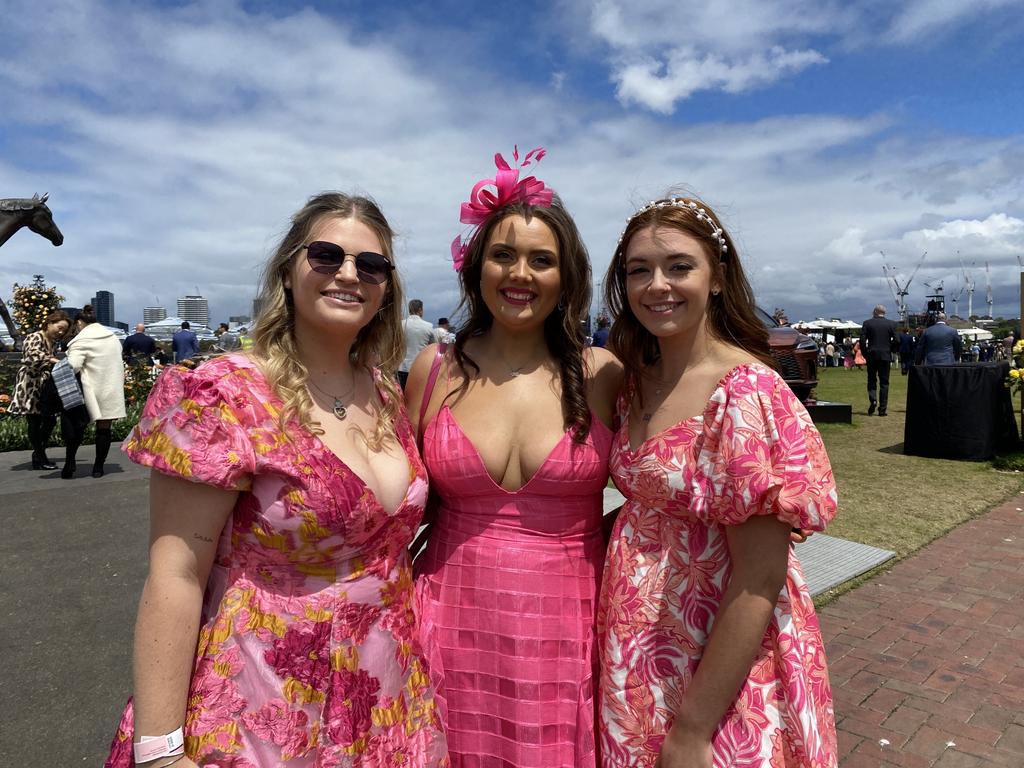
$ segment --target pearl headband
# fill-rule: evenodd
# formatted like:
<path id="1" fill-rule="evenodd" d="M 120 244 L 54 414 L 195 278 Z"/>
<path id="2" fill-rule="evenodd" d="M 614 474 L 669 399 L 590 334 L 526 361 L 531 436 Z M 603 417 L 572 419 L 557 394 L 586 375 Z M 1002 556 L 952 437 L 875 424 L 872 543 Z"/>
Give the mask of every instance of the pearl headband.
<path id="1" fill-rule="evenodd" d="M 621 245 L 625 232 L 629 225 L 635 218 L 652 210 L 673 207 L 688 209 L 697 219 L 706 222 L 711 229 L 713 237 L 717 240 L 720 250 L 720 260 L 724 259 L 728 250 L 723 230 L 707 213 L 703 207 L 699 207 L 695 202 L 681 198 L 671 198 L 655 201 L 651 201 L 634 213 L 627 222 L 626 227 L 620 235 L 618 242 Z"/>

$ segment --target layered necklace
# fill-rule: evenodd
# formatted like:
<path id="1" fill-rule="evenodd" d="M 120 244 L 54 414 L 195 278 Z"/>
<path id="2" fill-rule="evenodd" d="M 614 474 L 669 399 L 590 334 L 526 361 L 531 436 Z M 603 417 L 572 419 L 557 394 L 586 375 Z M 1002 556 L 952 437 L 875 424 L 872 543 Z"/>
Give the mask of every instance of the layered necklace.
<path id="1" fill-rule="evenodd" d="M 347 410 L 346 401 L 350 402 L 355 392 L 356 386 L 356 376 L 354 368 L 352 371 L 352 382 L 351 386 L 347 392 L 340 395 L 336 395 L 325 390 L 310 378 L 308 382 L 324 395 L 333 399 L 332 413 L 339 421 L 343 421 L 347 415 Z"/>

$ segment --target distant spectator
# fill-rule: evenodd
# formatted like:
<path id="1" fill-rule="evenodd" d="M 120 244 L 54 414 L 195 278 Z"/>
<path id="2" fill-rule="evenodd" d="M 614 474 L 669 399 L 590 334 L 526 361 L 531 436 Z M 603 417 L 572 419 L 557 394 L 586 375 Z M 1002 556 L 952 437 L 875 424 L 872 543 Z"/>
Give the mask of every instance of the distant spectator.
<path id="1" fill-rule="evenodd" d="M 437 327 L 435 330 L 435 335 L 438 343 L 451 344 L 455 342 L 455 335 L 450 328 L 450 323 L 447 317 L 440 317 L 437 322 Z"/>
<path id="2" fill-rule="evenodd" d="M 70 318 L 64 311 L 56 310 L 47 316 L 41 329 L 27 336 L 23 343 L 21 362 L 17 375 L 13 398 L 9 410 L 10 414 L 24 414 L 27 420 L 28 436 L 32 449 L 32 469 L 54 470 L 58 466 L 48 458 L 46 451 L 60 408 L 59 403 L 53 403 L 51 398 L 46 396 L 48 382 L 52 390 L 51 369 L 57 361 L 56 346 L 69 330 Z"/>
<path id="3" fill-rule="evenodd" d="M 901 332 L 899 338 L 899 356 L 902 375 L 908 375 L 909 369 L 913 363 L 914 357 L 914 352 L 917 342 L 917 338 L 911 333 L 909 328 L 904 328 Z"/>
<path id="4" fill-rule="evenodd" d="M 184 320 L 181 324 L 181 330 L 175 332 L 172 338 L 172 348 L 175 363 L 182 363 L 187 360 L 192 360 L 195 356 L 199 354 L 200 349 L 197 335 L 190 330 L 190 323 Z"/>
<path id="5" fill-rule="evenodd" d="M 136 365 L 151 365 L 157 347 L 156 342 L 153 338 L 145 333 L 145 326 L 142 322 L 135 325 L 135 332 L 124 340 L 122 348 L 122 355 L 125 363 Z"/>
<path id="6" fill-rule="evenodd" d="M 879 416 L 886 416 L 890 373 L 893 348 L 897 341 L 897 324 L 886 317 L 886 307 L 880 304 L 874 307 L 872 317 L 863 323 L 861 334 L 856 346 L 863 350 L 867 368 L 867 392 L 869 399 L 868 415 L 873 415 L 877 406 Z"/>
<path id="7" fill-rule="evenodd" d="M 825 353 L 826 367 L 836 367 L 837 364 L 836 359 L 836 349 L 835 344 L 830 340 L 825 346 Z"/>
<path id="8" fill-rule="evenodd" d="M 412 363 L 423 348 L 435 342 L 436 338 L 433 326 L 427 321 L 423 319 L 423 302 L 418 299 L 411 299 L 408 304 L 409 315 L 403 324 L 403 328 L 406 344 L 406 355 L 399 367 L 397 374 L 400 385 L 404 389 Z"/>
<path id="9" fill-rule="evenodd" d="M 959 333 L 954 329 L 949 327 L 945 321 L 946 317 L 944 313 L 937 313 L 936 322 L 924 331 L 920 338 L 915 355 L 917 364 L 936 365 L 957 363 L 961 358 L 962 345 Z"/>
<path id="10" fill-rule="evenodd" d="M 972 344 L 970 348 L 970 354 L 972 362 L 978 362 L 980 359 L 981 349 L 976 340 Z"/>
<path id="11" fill-rule="evenodd" d="M 606 347 L 610 332 L 610 321 L 608 317 L 601 315 L 597 317 L 598 330 L 593 334 L 592 346 L 597 347 Z"/>
<path id="12" fill-rule="evenodd" d="M 95 312 L 91 305 L 85 305 L 77 319 L 78 334 L 67 345 L 67 360 L 80 378 L 87 415 L 83 422 L 76 414 L 66 410 L 62 413 L 61 424 L 66 453 L 65 463 L 60 476 L 65 479 L 74 478 L 76 470 L 76 454 L 84 436 L 85 428 L 89 422 L 95 422 L 95 455 L 92 477 L 97 478 L 104 476 L 104 465 L 112 440 L 112 422 L 126 415 L 124 395 L 124 369 L 121 346 L 111 331 L 97 322 Z"/>
<path id="13" fill-rule="evenodd" d="M 229 324 L 221 322 L 213 334 L 219 338 L 223 334 L 229 331 Z"/>

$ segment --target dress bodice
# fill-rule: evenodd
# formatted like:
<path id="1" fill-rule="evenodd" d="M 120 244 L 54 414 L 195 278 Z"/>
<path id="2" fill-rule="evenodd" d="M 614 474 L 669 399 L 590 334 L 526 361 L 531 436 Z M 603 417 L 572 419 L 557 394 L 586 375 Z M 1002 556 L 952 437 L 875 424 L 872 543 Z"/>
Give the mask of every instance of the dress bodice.
<path id="1" fill-rule="evenodd" d="M 424 459 L 433 487 L 442 500 L 439 523 L 443 527 L 456 527 L 466 533 L 486 532 L 493 536 L 529 534 L 562 538 L 590 534 L 600 528 L 602 508 L 594 503 L 595 495 L 601 495 L 607 482 L 611 432 L 596 416 L 586 440 L 578 444 L 567 431 L 533 475 L 520 489 L 510 491 L 498 485 L 488 473 L 479 452 L 462 430 L 447 404 L 428 426 L 424 438 Z"/>

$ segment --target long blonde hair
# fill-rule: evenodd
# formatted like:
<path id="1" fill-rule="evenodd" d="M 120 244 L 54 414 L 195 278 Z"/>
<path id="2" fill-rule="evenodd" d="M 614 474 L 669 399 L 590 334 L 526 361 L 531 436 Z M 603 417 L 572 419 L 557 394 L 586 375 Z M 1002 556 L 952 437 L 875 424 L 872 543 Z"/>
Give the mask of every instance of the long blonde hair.
<path id="1" fill-rule="evenodd" d="M 319 424 L 311 418 L 312 400 L 306 385 L 309 378 L 307 369 L 300 359 L 294 332 L 294 309 L 291 291 L 284 286 L 284 279 L 291 267 L 293 258 L 318 226 L 327 218 L 354 219 L 366 225 L 378 236 L 384 256 L 393 262 L 393 231 L 376 203 L 369 198 L 326 191 L 310 198 L 304 207 L 294 214 L 290 228 L 265 266 L 262 274 L 258 314 L 253 331 L 253 356 L 285 407 L 280 417 L 282 428 L 292 416 L 318 434 L 323 432 Z M 376 429 L 365 439 L 372 449 L 379 450 L 385 439 L 396 434 L 395 421 L 401 406 L 401 398 L 393 373 L 405 356 L 405 342 L 402 324 L 403 289 L 397 271 L 391 271 L 381 307 L 369 323 L 359 331 L 351 349 L 350 360 L 355 367 L 380 368 L 382 386 L 387 396 L 377 416 Z"/>

